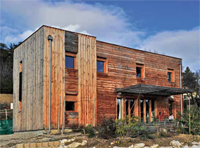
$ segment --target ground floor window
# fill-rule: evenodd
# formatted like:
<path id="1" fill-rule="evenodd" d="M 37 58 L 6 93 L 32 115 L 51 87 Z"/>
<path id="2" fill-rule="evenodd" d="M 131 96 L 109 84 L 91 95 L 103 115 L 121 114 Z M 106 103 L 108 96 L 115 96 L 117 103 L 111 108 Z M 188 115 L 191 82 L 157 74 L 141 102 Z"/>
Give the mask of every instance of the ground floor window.
<path id="1" fill-rule="evenodd" d="M 66 101 L 65 104 L 65 111 L 77 111 L 75 110 L 76 106 L 75 108 L 75 102 L 73 101 Z"/>
<path id="2" fill-rule="evenodd" d="M 134 115 L 134 99 L 126 99 L 126 116 L 131 117 L 135 116 Z"/>
<path id="3" fill-rule="evenodd" d="M 121 98 L 117 98 L 117 119 L 122 119 L 122 99 Z"/>

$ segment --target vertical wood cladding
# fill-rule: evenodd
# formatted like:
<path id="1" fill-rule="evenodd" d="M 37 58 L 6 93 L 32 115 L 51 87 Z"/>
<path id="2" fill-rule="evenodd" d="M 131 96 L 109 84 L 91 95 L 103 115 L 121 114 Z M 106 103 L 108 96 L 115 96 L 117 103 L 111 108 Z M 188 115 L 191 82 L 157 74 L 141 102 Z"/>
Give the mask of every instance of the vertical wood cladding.
<path id="1" fill-rule="evenodd" d="M 96 53 L 96 38 L 84 35 L 79 34 L 79 39 L 78 52 L 77 58 L 78 74 L 78 104 L 79 120 L 79 124 L 84 124 L 82 125 L 90 124 L 95 125 L 96 121 L 96 72 L 96 62 L 97 58 Z"/>
<path id="2" fill-rule="evenodd" d="M 78 51 L 78 34 L 66 31 L 65 32 L 65 50 L 66 52 L 70 52 L 77 53 Z"/>
<path id="3" fill-rule="evenodd" d="M 43 59 L 44 45 L 44 28 L 40 28 L 39 30 L 30 37 L 22 44 L 14 50 L 14 54 L 13 77 L 13 104 L 14 102 L 13 111 L 13 131 L 25 131 L 30 130 L 43 129 L 43 63 L 44 57 Z M 21 112 L 19 105 L 20 105 L 19 100 L 19 82 L 20 62 L 22 61 L 22 95 Z"/>
<path id="4" fill-rule="evenodd" d="M 115 88 L 120 88 L 140 83 L 152 85 L 156 85 L 172 87 L 179 87 L 180 78 L 179 73 L 179 62 L 181 59 L 156 54 L 132 49 L 103 42 L 97 41 L 97 57 L 106 57 L 108 66 L 108 74 L 101 73 L 97 73 L 97 119 L 99 124 L 104 117 L 111 117 L 116 118 L 116 99 L 117 95 L 114 93 Z M 145 70 L 145 79 L 137 78 L 136 75 L 136 63 L 140 64 L 144 64 Z M 163 106 L 157 109 L 158 113 L 160 111 L 168 110 L 168 102 L 163 98 L 157 102 L 157 106 Z M 175 77 L 175 82 L 171 83 L 167 81 L 167 74 L 168 68 L 174 69 Z M 176 94 L 175 98 L 177 106 L 173 112 L 177 114 L 180 109 L 180 96 Z"/>
<path id="5" fill-rule="evenodd" d="M 44 89 L 43 93 L 44 99 L 44 108 L 43 112 L 44 114 L 44 118 L 43 122 L 46 127 L 48 127 L 49 109 L 49 58 L 49 45 L 48 36 L 50 35 L 53 37 L 51 53 L 51 81 L 51 127 L 55 129 L 58 125 L 58 117 L 60 114 L 60 125 L 62 124 L 63 116 L 62 117 L 63 104 L 65 96 L 65 74 L 65 50 L 64 46 L 65 40 L 65 31 L 59 29 L 48 27 L 45 26 L 45 35 L 44 44 L 45 48 L 44 53 L 44 86 L 43 84 Z M 59 110 L 59 98 L 61 98 L 61 109 L 59 113 Z"/>

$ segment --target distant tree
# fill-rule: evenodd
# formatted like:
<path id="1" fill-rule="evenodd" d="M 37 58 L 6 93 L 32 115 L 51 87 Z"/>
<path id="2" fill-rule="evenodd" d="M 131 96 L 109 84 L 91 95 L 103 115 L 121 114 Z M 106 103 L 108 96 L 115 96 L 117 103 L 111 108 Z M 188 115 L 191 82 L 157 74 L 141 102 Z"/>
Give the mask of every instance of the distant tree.
<path id="1" fill-rule="evenodd" d="M 12 79 L 13 75 L 13 57 L 14 49 L 20 45 L 21 43 L 16 44 L 12 43 L 8 46 L 6 44 L 2 43 L 0 43 L 0 93 L 12 93 L 13 91 L 13 77 Z"/>
<path id="2" fill-rule="evenodd" d="M 193 90 L 195 92 L 191 95 L 192 94 L 188 94 L 188 98 L 189 96 L 192 100 L 193 101 L 194 101 L 197 106 L 200 107 L 200 88 L 199 90 L 200 86 L 200 70 L 196 70 L 195 72 L 192 72 L 188 66 L 183 74 L 183 87 L 189 89 Z"/>

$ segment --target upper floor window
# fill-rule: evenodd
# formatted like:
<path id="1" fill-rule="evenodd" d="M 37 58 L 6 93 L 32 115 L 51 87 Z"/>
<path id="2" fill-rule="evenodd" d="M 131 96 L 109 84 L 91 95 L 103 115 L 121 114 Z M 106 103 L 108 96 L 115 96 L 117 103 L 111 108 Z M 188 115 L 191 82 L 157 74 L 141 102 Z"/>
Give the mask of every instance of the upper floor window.
<path id="1" fill-rule="evenodd" d="M 168 69 L 167 75 L 168 81 L 169 82 L 174 82 L 174 70 L 172 69 Z"/>
<path id="2" fill-rule="evenodd" d="M 97 72 L 106 73 L 106 59 L 102 58 L 97 58 Z"/>
<path id="3" fill-rule="evenodd" d="M 140 78 L 144 78 L 144 65 L 142 64 L 136 64 L 136 77 Z"/>
<path id="4" fill-rule="evenodd" d="M 75 69 L 76 67 L 76 55 L 72 53 L 66 53 L 65 58 L 65 67 L 67 68 L 71 68 Z"/>

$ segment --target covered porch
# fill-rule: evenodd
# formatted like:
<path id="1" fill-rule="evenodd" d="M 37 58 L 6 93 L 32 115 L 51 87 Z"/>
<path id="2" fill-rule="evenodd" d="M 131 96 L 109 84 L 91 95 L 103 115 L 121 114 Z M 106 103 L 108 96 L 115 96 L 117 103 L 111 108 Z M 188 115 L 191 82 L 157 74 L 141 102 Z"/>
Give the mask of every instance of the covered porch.
<path id="1" fill-rule="evenodd" d="M 171 113 L 173 114 L 175 120 L 178 116 L 178 111 L 182 111 L 181 107 L 182 107 L 181 103 L 183 104 L 180 98 L 180 96 L 173 96 L 175 95 L 179 95 L 185 93 L 192 93 L 192 91 L 191 90 L 183 89 L 179 88 L 167 87 L 152 85 L 140 84 L 136 84 L 138 85 L 133 85 L 128 87 L 120 88 L 116 88 L 115 91 L 117 94 L 117 119 L 124 119 L 126 116 L 131 117 L 136 116 L 141 121 L 146 123 L 151 122 L 153 122 L 158 116 L 158 115 L 160 111 L 163 115 L 162 119 L 168 118 Z"/>

